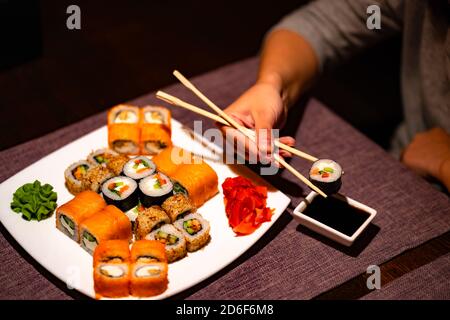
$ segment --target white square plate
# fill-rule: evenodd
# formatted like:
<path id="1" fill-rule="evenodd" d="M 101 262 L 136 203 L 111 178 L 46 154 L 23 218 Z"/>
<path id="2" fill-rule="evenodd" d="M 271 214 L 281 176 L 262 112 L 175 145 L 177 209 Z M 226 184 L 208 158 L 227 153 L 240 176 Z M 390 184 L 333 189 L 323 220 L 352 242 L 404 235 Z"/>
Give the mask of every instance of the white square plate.
<path id="1" fill-rule="evenodd" d="M 0 221 L 21 246 L 39 263 L 70 287 L 75 289 L 90 297 L 94 297 L 92 270 L 92 257 L 77 244 L 55 228 L 55 216 L 39 222 L 35 221 L 27 222 L 9 208 L 14 191 L 24 184 L 38 180 L 52 185 L 58 195 L 58 206 L 73 198 L 64 185 L 64 171 L 71 163 L 85 158 L 92 150 L 107 147 L 107 128 L 104 126 L 63 147 L 33 164 L 7 180 L 0 185 Z M 236 259 L 251 247 L 258 239 L 262 237 L 281 215 L 290 203 L 290 198 L 274 188 L 246 167 L 239 165 L 227 165 L 222 162 L 221 157 L 209 151 L 223 152 L 217 146 L 207 141 L 194 140 L 192 133 L 175 120 L 172 120 L 172 139 L 174 144 L 198 154 L 200 153 L 210 157 L 206 161 L 216 172 L 219 178 L 219 190 L 225 178 L 240 175 L 247 176 L 256 184 L 268 186 L 268 194 L 267 205 L 275 210 L 271 221 L 264 223 L 251 235 L 237 237 L 229 226 L 224 207 L 222 191 L 197 210 L 211 223 L 211 242 L 203 249 L 190 254 L 185 258 L 169 265 L 169 287 L 164 293 L 151 299 L 160 299 L 169 297 L 193 286 L 216 273 Z"/>

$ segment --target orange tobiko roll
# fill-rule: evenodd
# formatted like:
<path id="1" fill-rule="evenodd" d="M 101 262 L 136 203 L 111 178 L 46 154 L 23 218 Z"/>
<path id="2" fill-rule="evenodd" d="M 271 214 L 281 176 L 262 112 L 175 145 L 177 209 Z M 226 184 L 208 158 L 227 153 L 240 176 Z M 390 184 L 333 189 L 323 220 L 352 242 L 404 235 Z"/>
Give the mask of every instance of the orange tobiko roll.
<path id="1" fill-rule="evenodd" d="M 94 269 L 93 273 L 94 283 L 94 287 L 97 298 L 106 297 L 113 298 L 129 296 L 130 268 L 129 261 L 130 257 L 130 253 L 128 241 L 124 240 L 108 240 L 100 243 L 95 249 L 93 257 L 94 263 Z"/>
<path id="2" fill-rule="evenodd" d="M 148 297 L 158 295 L 162 293 L 167 289 L 168 283 L 168 267 L 166 254 L 164 245 L 158 241 L 154 240 L 141 240 L 134 243 L 131 250 L 130 283 L 130 291 L 133 296 L 142 297 Z"/>

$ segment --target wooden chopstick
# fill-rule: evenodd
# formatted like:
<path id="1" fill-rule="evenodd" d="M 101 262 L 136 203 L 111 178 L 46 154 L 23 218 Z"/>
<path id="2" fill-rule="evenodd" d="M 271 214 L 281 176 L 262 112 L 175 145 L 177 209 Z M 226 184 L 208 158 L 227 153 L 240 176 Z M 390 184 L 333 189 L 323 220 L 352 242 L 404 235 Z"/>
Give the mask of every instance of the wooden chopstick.
<path id="1" fill-rule="evenodd" d="M 178 98 L 166 93 L 162 91 L 159 91 L 156 93 L 156 97 L 170 104 L 179 106 L 186 109 L 203 116 L 211 119 L 215 121 L 223 124 L 229 126 L 229 123 L 225 120 L 219 116 L 204 110 L 204 109 L 197 107 L 182 100 Z"/>
<path id="2" fill-rule="evenodd" d="M 176 69 L 173 73 L 178 80 L 195 94 L 212 109 L 220 116 L 225 119 L 228 123 L 245 135 L 254 142 L 256 142 L 255 136 L 247 132 L 246 128 L 238 123 L 210 100 L 202 93 L 186 78 L 179 72 Z M 274 154 L 275 160 L 282 165 L 295 176 L 300 180 L 311 188 L 325 198 L 328 196 L 310 181 L 294 168 L 291 166 L 282 158 L 278 154 Z"/>
<path id="3" fill-rule="evenodd" d="M 186 109 L 223 124 L 227 126 L 231 126 L 226 120 L 219 116 L 203 109 L 195 106 L 162 91 L 158 91 L 156 94 L 156 97 L 167 102 L 173 105 L 179 106 Z M 280 142 L 277 138 L 274 142 L 275 145 L 280 148 L 288 151 L 295 155 L 310 161 L 314 162 L 318 160 L 318 158 Z M 243 127 L 248 133 L 254 136 L 256 134 L 253 130 Z"/>

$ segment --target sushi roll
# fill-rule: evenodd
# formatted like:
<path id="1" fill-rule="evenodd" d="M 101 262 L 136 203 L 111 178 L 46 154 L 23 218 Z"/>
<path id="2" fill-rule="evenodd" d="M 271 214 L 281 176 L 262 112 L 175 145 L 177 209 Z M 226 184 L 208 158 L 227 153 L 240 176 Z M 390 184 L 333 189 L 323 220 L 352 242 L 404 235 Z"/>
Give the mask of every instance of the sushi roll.
<path id="1" fill-rule="evenodd" d="M 164 126 L 156 124 L 145 124 L 141 130 L 141 141 L 140 145 L 141 149 L 141 154 L 150 155 L 155 155 L 172 145 L 171 138 L 170 134 Z"/>
<path id="2" fill-rule="evenodd" d="M 124 104 L 120 104 L 113 107 L 109 110 L 108 115 L 108 125 L 113 124 L 139 124 L 140 111 L 138 107 L 132 105 Z"/>
<path id="3" fill-rule="evenodd" d="M 118 154 L 118 153 L 112 150 L 103 148 L 104 149 L 99 149 L 92 152 L 88 155 L 87 161 L 91 164 L 95 166 L 97 165 L 101 165 L 106 166 L 106 165 L 112 157 L 119 155 Z"/>
<path id="4" fill-rule="evenodd" d="M 135 222 L 134 228 L 136 240 L 144 239 L 144 237 L 154 230 L 165 224 L 170 223 L 170 220 L 166 213 L 158 206 L 152 206 L 139 212 Z"/>
<path id="5" fill-rule="evenodd" d="M 146 106 L 142 108 L 141 109 L 141 117 L 142 123 L 155 124 L 160 124 L 165 126 L 170 132 L 171 128 L 171 114 L 169 109 L 159 106 Z"/>
<path id="6" fill-rule="evenodd" d="M 128 177 L 122 176 L 118 176 L 107 180 L 103 183 L 101 191 L 105 200 L 107 204 L 113 205 L 117 207 L 123 211 L 127 211 L 133 208 L 138 204 L 139 200 L 138 196 L 137 183 L 132 179 Z"/>
<path id="7" fill-rule="evenodd" d="M 141 109 L 141 153 L 144 154 L 154 155 L 159 153 L 165 149 L 172 146 L 170 122 L 171 115 L 169 110 L 165 108 L 156 106 L 148 106 Z"/>
<path id="8" fill-rule="evenodd" d="M 124 240 L 107 240 L 100 243 L 96 248 L 93 255 L 93 260 L 94 266 L 100 263 L 129 263 L 130 259 L 130 252 L 129 245 L 128 241 Z"/>
<path id="9" fill-rule="evenodd" d="M 140 180 L 146 177 L 155 173 L 156 166 L 154 164 L 150 159 L 144 156 L 139 156 L 127 161 L 123 169 L 124 175 L 131 178 L 135 180 Z"/>
<path id="10" fill-rule="evenodd" d="M 140 128 L 139 123 L 139 108 L 131 105 L 119 105 L 112 108 L 108 113 L 108 137 L 109 147 L 120 154 L 135 155 L 139 153 Z"/>
<path id="11" fill-rule="evenodd" d="M 103 198 L 99 194 L 92 191 L 84 191 L 74 196 L 76 197 L 56 209 L 56 228 L 58 229 L 74 241 L 79 242 L 79 225 L 86 219 L 105 208 L 106 204 Z"/>
<path id="12" fill-rule="evenodd" d="M 201 206 L 208 200 L 218 193 L 218 177 L 216 173 L 209 165 L 202 161 L 201 163 L 182 164 L 178 170 L 171 176 L 174 186 L 174 193 L 183 193 L 189 196 L 190 199 L 197 208 Z"/>
<path id="13" fill-rule="evenodd" d="M 97 298 L 105 297 L 112 298 L 124 297 L 129 296 L 130 270 L 130 252 L 128 242 L 123 240 L 102 241 L 96 248 L 94 252 L 93 258 L 94 272 L 93 270 L 94 286 Z"/>
<path id="14" fill-rule="evenodd" d="M 157 155 L 152 158 L 152 160 L 156 166 L 158 171 L 161 172 L 170 177 L 177 171 L 182 164 L 187 163 L 191 163 L 194 161 L 194 157 L 192 153 L 188 151 L 178 147 L 172 146 L 173 147 L 167 148 L 162 151 Z"/>
<path id="15" fill-rule="evenodd" d="M 102 210 L 96 213 L 89 218 L 83 221 L 80 226 L 80 243 L 81 247 L 91 254 L 93 253 L 96 247 L 100 242 L 108 240 L 122 240 L 131 241 L 132 236 L 131 227 L 131 222 L 125 214 L 116 207 L 112 205 L 108 205 Z"/>
<path id="16" fill-rule="evenodd" d="M 95 192 L 100 192 L 101 187 L 104 182 L 108 179 L 112 178 L 114 175 L 110 170 L 102 166 L 94 166 L 96 167 L 91 167 L 83 178 L 82 183 L 84 189 L 87 190 L 91 190 Z"/>
<path id="17" fill-rule="evenodd" d="M 178 193 L 166 199 L 161 205 L 163 209 L 169 217 L 172 223 L 178 219 L 183 217 L 183 216 L 191 213 L 195 213 L 196 209 L 191 200 L 184 194 Z"/>
<path id="18" fill-rule="evenodd" d="M 171 137 L 171 115 L 169 110 L 163 107 L 153 106 L 147 106 L 141 109 L 141 154 L 155 155 L 167 148 L 172 146 Z"/>
<path id="19" fill-rule="evenodd" d="M 84 190 L 85 190 L 85 186 L 83 184 L 83 180 L 87 173 L 94 165 L 84 160 L 74 163 L 67 168 L 64 173 L 66 186 L 71 194 L 75 195 L 79 193 Z"/>
<path id="20" fill-rule="evenodd" d="M 140 198 L 141 204 L 145 207 L 149 207 L 153 205 L 159 205 L 163 203 L 165 199 L 172 195 L 173 185 L 170 179 L 165 175 L 161 173 L 155 173 L 143 179 L 139 182 Z"/>
<path id="21" fill-rule="evenodd" d="M 130 269 L 130 265 L 127 263 L 98 263 L 94 268 L 94 289 L 96 293 L 96 298 L 98 299 L 103 297 L 112 298 L 126 297 L 129 296 Z"/>
<path id="22" fill-rule="evenodd" d="M 181 148 L 176 147 L 168 148 L 152 158 L 156 166 L 158 171 L 164 173 L 172 179 L 173 183 L 174 193 L 183 193 L 189 196 L 196 207 L 199 207 L 211 198 L 218 193 L 218 177 L 215 171 L 205 162 L 200 158 Z"/>
<path id="23" fill-rule="evenodd" d="M 315 162 L 314 162 L 309 172 L 309 180 L 315 185 L 328 195 L 333 194 L 338 192 L 341 187 L 342 183 L 341 176 L 342 178 L 343 171 L 340 165 L 336 162 L 332 160 L 326 159 L 321 159 Z"/>
<path id="24" fill-rule="evenodd" d="M 133 296 L 140 297 L 148 297 L 158 295 L 162 293 L 167 289 L 168 283 L 168 266 L 164 247 L 159 241 L 141 240 L 134 243 L 131 250 L 131 266 L 130 291 Z"/>
<path id="25" fill-rule="evenodd" d="M 155 230 L 146 236 L 145 239 L 152 240 L 156 240 L 160 242 L 165 245 L 165 250 L 167 257 L 169 263 L 176 261 L 186 256 L 187 252 L 186 245 L 186 241 L 184 237 L 183 233 L 170 224 L 166 224 Z"/>
<path id="26" fill-rule="evenodd" d="M 184 218 L 177 220 L 174 224 L 174 226 L 183 233 L 187 244 L 187 251 L 192 252 L 198 250 L 203 247 L 207 244 L 210 238 L 210 226 L 208 221 L 204 219 L 198 214 L 188 214 Z"/>
<path id="27" fill-rule="evenodd" d="M 131 250 L 131 261 L 136 262 L 148 263 L 157 262 L 167 262 L 167 258 L 164 246 L 161 242 L 152 240 L 139 240 L 134 242 Z"/>
<path id="28" fill-rule="evenodd" d="M 130 290 L 132 295 L 136 297 L 146 297 L 155 296 L 161 294 L 167 290 L 168 284 L 168 266 L 167 262 L 156 262 L 148 263 L 136 262 L 131 264 Z"/>
<path id="29" fill-rule="evenodd" d="M 121 175 L 123 171 L 125 165 L 129 160 L 130 159 L 126 156 L 122 155 L 118 155 L 110 158 L 106 165 L 107 168 L 115 174 L 113 175 Z"/>

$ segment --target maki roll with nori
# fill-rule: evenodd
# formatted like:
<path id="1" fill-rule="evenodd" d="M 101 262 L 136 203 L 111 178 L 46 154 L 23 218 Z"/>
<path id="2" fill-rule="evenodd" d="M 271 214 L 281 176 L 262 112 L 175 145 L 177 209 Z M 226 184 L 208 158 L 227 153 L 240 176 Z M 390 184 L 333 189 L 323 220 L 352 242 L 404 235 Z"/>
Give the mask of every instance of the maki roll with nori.
<path id="1" fill-rule="evenodd" d="M 150 159 L 144 156 L 138 156 L 128 161 L 125 165 L 123 169 L 124 174 L 129 177 L 135 180 L 140 180 L 155 173 L 156 166 Z"/>
<path id="2" fill-rule="evenodd" d="M 159 205 L 163 203 L 165 199 L 172 195 L 173 185 L 170 179 L 165 175 L 161 173 L 155 173 L 143 179 L 139 182 L 139 189 L 141 194 L 140 199 L 142 205 L 147 208 L 153 205 Z"/>
<path id="3" fill-rule="evenodd" d="M 108 204 L 114 205 L 123 211 L 127 211 L 133 208 L 137 205 L 139 200 L 138 197 L 137 183 L 132 179 L 128 177 L 118 176 L 113 178 L 109 179 L 103 183 L 102 188 L 102 193 L 105 200 Z"/>
<path id="4" fill-rule="evenodd" d="M 210 238 L 210 226 L 208 221 L 204 219 L 201 215 L 196 213 L 187 215 L 181 219 L 177 220 L 174 224 L 175 227 L 182 232 L 185 238 L 187 245 L 187 251 L 192 252 L 198 250 L 203 247 L 207 244 Z"/>
<path id="5" fill-rule="evenodd" d="M 336 162 L 332 160 L 326 159 L 321 159 L 313 163 L 309 173 L 309 180 L 320 189 L 328 195 L 333 194 L 338 192 L 342 184 L 341 177 L 343 173 L 341 166 Z"/>

